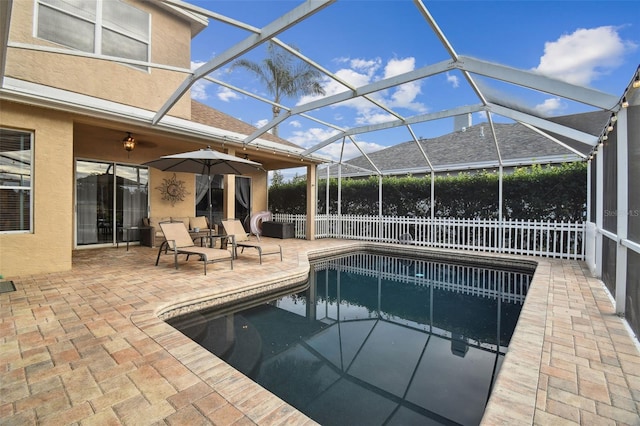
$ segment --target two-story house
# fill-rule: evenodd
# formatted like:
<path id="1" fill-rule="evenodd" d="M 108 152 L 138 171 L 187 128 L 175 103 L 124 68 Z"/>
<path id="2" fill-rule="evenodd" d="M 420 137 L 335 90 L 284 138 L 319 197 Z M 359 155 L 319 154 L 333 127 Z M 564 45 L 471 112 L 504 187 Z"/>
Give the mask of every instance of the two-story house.
<path id="1" fill-rule="evenodd" d="M 158 188 L 174 175 L 141 165 L 160 156 L 199 149 L 209 145 L 214 149 L 261 163 L 264 170 L 316 165 L 311 161 L 290 155 L 301 149 L 269 134 L 257 140 L 269 149 L 242 151 L 242 140 L 256 129 L 192 100 L 188 93 L 180 98 L 160 122 L 152 125 L 152 117 L 190 73 L 190 42 L 209 23 L 204 16 L 153 0 L 22 0 L 0 2 L 0 34 L 1 40 L 0 62 L 0 275 L 13 276 L 70 269 L 73 249 L 112 246 L 122 237 L 122 227 L 140 225 L 143 218 L 149 216 L 194 216 L 200 191 L 196 186 L 197 175 L 178 172 L 174 178 L 184 183 L 184 199 L 169 203 Z M 259 170 L 248 176 L 226 176 L 214 180 L 220 189 L 219 216 L 237 217 L 235 196 L 236 180 L 244 188 L 250 188 L 250 198 L 242 203 L 243 214 L 267 209 L 267 173 Z"/>

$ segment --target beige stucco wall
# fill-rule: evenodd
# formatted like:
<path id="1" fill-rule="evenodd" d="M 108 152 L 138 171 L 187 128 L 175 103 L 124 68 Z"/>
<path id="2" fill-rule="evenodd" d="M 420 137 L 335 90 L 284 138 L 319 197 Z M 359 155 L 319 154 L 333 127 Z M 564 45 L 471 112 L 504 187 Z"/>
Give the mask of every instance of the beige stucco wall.
<path id="1" fill-rule="evenodd" d="M 154 111 L 158 110 L 186 77 L 184 73 L 154 69 L 147 72 L 127 65 L 100 60 L 14 48 L 8 48 L 7 53 L 6 75 L 12 77 L 101 98 Z M 129 1 L 134 6 L 151 14 L 151 62 L 190 69 L 190 53 L 191 31 L 188 23 L 147 2 Z M 34 37 L 33 23 L 35 6 L 33 0 L 13 1 L 9 40 L 15 42 L 61 48 L 65 47 Z M 169 114 L 190 119 L 190 97 L 187 92 L 171 110 Z"/>
<path id="2" fill-rule="evenodd" d="M 150 168 L 150 175 L 149 196 L 150 204 L 150 216 L 159 217 L 190 217 L 195 215 L 195 175 L 188 173 L 176 173 L 176 180 L 183 182 L 187 193 L 184 198 L 184 201 L 177 201 L 173 206 L 169 200 L 162 199 L 162 192 L 158 189 L 162 184 L 165 179 L 173 179 L 174 172 L 163 172 L 157 169 Z"/>
<path id="3" fill-rule="evenodd" d="M 10 128 L 34 132 L 33 150 L 34 154 L 33 195 L 33 216 L 34 224 L 32 233 L 0 234 L 0 273 L 7 278 L 37 273 L 67 270 L 71 268 L 73 229 L 73 153 L 72 148 L 73 126 L 70 117 L 63 113 L 10 103 L 3 101 L 1 106 L 0 126 Z"/>

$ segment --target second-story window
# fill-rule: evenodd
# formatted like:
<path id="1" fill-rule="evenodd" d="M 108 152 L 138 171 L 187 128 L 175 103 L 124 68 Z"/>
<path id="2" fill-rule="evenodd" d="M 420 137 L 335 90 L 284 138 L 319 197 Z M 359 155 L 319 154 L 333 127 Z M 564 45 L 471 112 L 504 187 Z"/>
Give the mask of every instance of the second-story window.
<path id="1" fill-rule="evenodd" d="M 82 51 L 144 61 L 149 61 L 150 27 L 150 18 L 149 14 L 119 0 L 37 0 L 37 26 L 36 31 L 37 37 L 44 39 Z"/>

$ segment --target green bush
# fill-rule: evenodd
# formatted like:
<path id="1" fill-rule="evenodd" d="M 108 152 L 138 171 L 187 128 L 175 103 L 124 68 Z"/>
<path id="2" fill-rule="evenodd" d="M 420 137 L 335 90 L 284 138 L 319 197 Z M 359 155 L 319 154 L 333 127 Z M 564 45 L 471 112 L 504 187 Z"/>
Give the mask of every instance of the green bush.
<path id="1" fill-rule="evenodd" d="M 510 219 L 584 221 L 586 217 L 586 162 L 549 166 L 536 165 L 518 168 L 503 177 L 503 218 Z M 477 173 L 462 172 L 456 175 L 436 176 L 434 184 L 435 190 L 434 217 L 446 217 L 476 219 L 498 218 L 499 177 L 496 171 L 482 171 Z M 383 178 L 383 215 L 400 216 L 429 216 L 431 207 L 431 177 L 393 176 Z M 364 179 L 346 178 L 342 180 L 342 213 L 357 215 L 378 215 L 378 177 Z M 269 190 L 269 209 L 274 212 L 297 214 L 306 214 L 306 183 L 302 181 L 273 185 Z M 337 213 L 338 181 L 332 177 L 329 181 L 330 214 Z M 318 212 L 326 213 L 326 178 L 318 181 Z"/>

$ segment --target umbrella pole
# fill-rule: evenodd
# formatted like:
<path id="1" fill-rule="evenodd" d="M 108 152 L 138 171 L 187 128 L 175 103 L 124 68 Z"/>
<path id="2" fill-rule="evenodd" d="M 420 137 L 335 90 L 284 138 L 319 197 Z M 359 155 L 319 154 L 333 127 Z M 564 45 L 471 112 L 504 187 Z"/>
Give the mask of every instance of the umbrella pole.
<path id="1" fill-rule="evenodd" d="M 212 207 L 211 186 L 211 177 L 210 172 L 209 170 L 208 177 L 208 189 L 207 194 L 208 192 L 208 202 L 209 230 L 209 235 L 211 235 L 211 230 L 213 229 L 212 214 Z"/>

